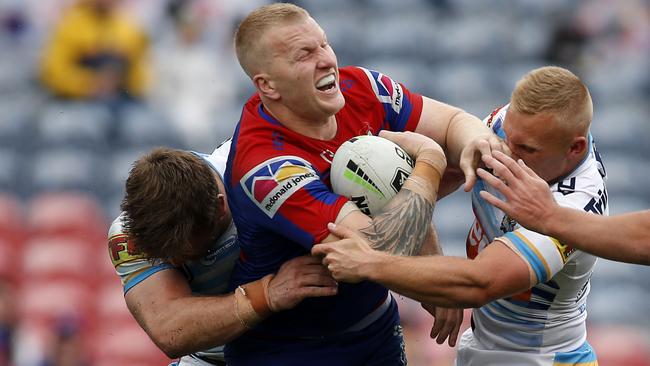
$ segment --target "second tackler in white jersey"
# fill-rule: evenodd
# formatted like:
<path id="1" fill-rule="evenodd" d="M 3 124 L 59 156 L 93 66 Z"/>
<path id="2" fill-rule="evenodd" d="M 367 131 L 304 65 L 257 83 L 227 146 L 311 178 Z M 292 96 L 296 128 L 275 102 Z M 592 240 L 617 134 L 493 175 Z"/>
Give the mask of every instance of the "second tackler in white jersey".
<path id="1" fill-rule="evenodd" d="M 473 329 L 468 329 L 461 338 L 457 361 L 457 365 L 597 365 L 596 355 L 586 341 L 585 321 L 587 316 L 586 300 L 590 289 L 589 281 L 596 262 L 596 257 L 562 244 L 558 240 L 521 227 L 518 223 L 480 197 L 479 192 L 485 190 L 500 197 L 500 193 L 479 179 L 472 193 L 472 204 L 475 220 L 467 238 L 466 247 L 468 257 L 473 258 L 488 245 L 495 240 L 501 241 L 523 259 L 530 271 L 531 288 L 523 293 L 490 302 L 472 312 Z M 607 194 L 605 184 L 606 174 L 590 134 L 588 154 L 575 170 L 549 187 L 559 205 L 604 215 L 608 215 Z M 503 125 L 508 105 L 493 113 L 485 122 L 500 138 L 505 138 Z"/>
<path id="2" fill-rule="evenodd" d="M 125 294 L 131 289 L 155 273 L 164 270 L 178 270 L 186 277 L 192 293 L 199 295 L 214 295 L 226 293 L 231 272 L 239 255 L 239 247 L 236 240 L 236 228 L 232 222 L 229 227 L 215 242 L 211 250 L 201 259 L 184 263 L 177 267 L 167 262 L 161 261 L 151 261 L 134 252 L 132 245 L 122 228 L 123 213 L 113 221 L 109 231 L 109 253 L 118 275 L 120 276 Z M 206 365 L 225 364 L 222 345 L 214 348 L 182 357 L 177 365 Z M 230 141 L 226 141 L 210 154 L 194 153 L 204 159 L 219 175 L 222 180 L 230 148 Z"/>

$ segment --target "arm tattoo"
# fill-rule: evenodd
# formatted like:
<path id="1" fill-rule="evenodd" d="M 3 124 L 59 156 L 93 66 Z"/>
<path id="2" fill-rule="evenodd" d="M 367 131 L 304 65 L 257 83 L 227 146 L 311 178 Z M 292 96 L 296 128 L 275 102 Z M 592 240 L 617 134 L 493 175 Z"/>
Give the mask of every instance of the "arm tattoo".
<path id="1" fill-rule="evenodd" d="M 427 238 L 432 219 L 434 205 L 423 197 L 403 188 L 372 220 L 369 226 L 361 230 L 367 237 L 373 249 L 380 250 L 392 254 L 406 256 L 418 255 Z"/>

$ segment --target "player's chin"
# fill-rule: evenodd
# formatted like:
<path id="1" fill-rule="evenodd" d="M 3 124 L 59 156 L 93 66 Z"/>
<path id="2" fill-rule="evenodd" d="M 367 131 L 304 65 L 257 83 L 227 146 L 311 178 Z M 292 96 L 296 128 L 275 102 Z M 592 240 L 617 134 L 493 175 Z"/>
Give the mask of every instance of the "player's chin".
<path id="1" fill-rule="evenodd" d="M 324 94 L 321 92 L 319 92 L 319 98 L 320 104 L 322 109 L 327 111 L 329 115 L 330 114 L 335 114 L 343 108 L 345 104 L 345 100 L 343 96 L 340 92 L 333 94 Z"/>

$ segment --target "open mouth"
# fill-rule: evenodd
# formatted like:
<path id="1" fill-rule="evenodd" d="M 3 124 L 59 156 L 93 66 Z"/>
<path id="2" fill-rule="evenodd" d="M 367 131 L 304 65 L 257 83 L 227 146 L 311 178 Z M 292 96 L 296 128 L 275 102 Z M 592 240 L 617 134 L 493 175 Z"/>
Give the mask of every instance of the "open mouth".
<path id="1" fill-rule="evenodd" d="M 322 78 L 317 82 L 316 87 L 319 91 L 327 91 L 332 89 L 336 87 L 336 81 L 335 74 L 330 74 Z"/>

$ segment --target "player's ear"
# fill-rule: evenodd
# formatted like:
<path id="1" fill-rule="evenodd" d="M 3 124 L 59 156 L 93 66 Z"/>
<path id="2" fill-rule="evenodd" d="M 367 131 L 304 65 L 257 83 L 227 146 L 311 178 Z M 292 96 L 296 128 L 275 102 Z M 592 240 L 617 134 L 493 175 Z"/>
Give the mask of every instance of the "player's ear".
<path id="1" fill-rule="evenodd" d="M 262 74 L 256 74 L 253 78 L 253 82 L 256 88 L 261 95 L 269 99 L 275 100 L 279 99 L 280 96 L 278 92 L 275 87 L 275 81 L 271 80 L 268 74 Z"/>
<path id="2" fill-rule="evenodd" d="M 219 217 L 223 217 L 227 212 L 226 196 L 224 194 L 220 193 L 217 197 L 217 213 Z"/>
<path id="3" fill-rule="evenodd" d="M 570 154 L 572 155 L 581 157 L 586 150 L 587 148 L 588 143 L 586 137 L 582 136 L 578 136 L 573 139 L 573 140 L 570 146 Z"/>

